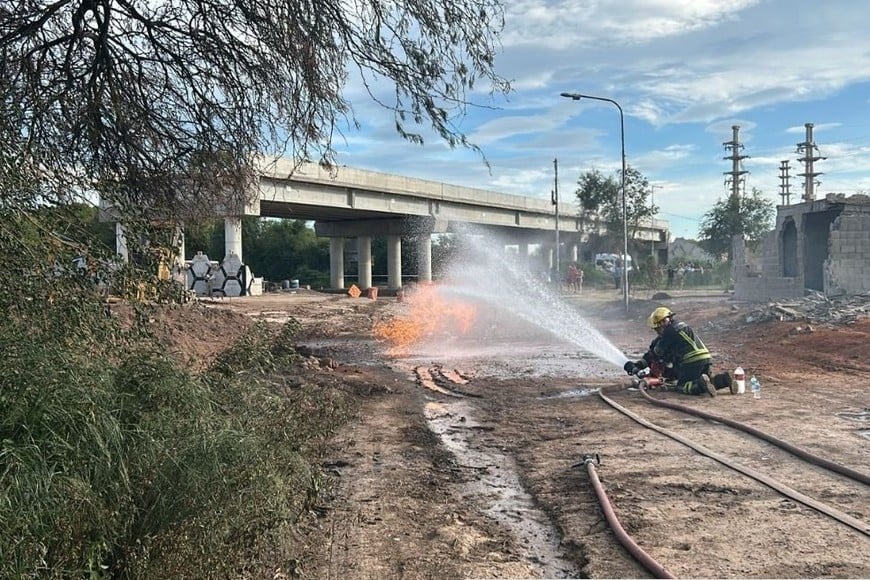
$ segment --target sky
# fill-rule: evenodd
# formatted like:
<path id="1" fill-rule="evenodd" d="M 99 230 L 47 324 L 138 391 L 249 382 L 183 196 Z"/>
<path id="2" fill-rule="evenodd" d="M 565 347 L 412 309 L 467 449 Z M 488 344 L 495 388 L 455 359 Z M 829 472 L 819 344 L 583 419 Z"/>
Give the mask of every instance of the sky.
<path id="1" fill-rule="evenodd" d="M 728 193 L 725 182 L 732 165 L 723 143 L 733 140 L 732 125 L 738 125 L 746 192 L 756 188 L 777 204 L 782 204 L 780 162 L 789 159 L 791 203 L 800 202 L 804 180 L 797 145 L 806 139 L 805 123 L 812 123 L 818 176 L 817 200 L 828 193 L 856 194 L 870 191 L 870 12 L 861 0 L 517 0 L 505 0 L 506 21 L 494 70 L 512 82 L 512 93 L 494 98 L 485 92 L 469 95 L 475 103 L 460 121 L 460 129 L 480 148 L 490 165 L 489 169 L 475 151 L 450 147 L 424 132 L 425 145 L 410 144 L 395 133 L 392 114 L 363 99 L 352 101 L 361 128 L 336 145 L 341 165 L 532 197 L 549 198 L 555 185 L 554 160 L 558 159 L 560 212 L 576 212 L 575 192 L 578 176 L 593 169 L 617 178 L 620 165 L 620 121 L 618 108 L 608 102 L 560 98 L 562 92 L 580 93 L 616 100 L 623 110 L 626 160 L 655 186 L 653 197 L 660 219 L 669 220 L 672 237 L 698 238 L 700 218 Z"/>

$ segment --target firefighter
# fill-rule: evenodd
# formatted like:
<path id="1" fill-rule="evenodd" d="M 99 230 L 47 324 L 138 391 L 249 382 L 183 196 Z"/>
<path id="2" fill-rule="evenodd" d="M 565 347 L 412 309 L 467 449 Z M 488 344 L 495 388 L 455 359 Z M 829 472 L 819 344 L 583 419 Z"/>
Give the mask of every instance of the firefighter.
<path id="1" fill-rule="evenodd" d="M 711 379 L 712 356 L 702 341 L 686 323 L 677 320 L 673 312 L 664 306 L 654 310 L 648 319 L 648 324 L 658 335 L 651 345 L 649 357 L 666 364 L 672 364 L 678 390 L 687 394 L 697 395 L 708 394 L 712 397 L 716 397 L 717 389 L 728 388 L 733 391 L 733 383 L 728 373 L 720 373 Z"/>

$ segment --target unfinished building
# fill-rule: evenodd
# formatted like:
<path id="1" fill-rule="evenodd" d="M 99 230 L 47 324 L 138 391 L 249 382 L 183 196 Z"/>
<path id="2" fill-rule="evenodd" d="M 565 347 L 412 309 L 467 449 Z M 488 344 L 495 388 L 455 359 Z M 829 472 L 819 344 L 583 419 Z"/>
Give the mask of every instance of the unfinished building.
<path id="1" fill-rule="evenodd" d="M 847 295 L 870 294 L 870 196 L 860 195 L 828 194 L 824 199 L 777 207 L 776 228 L 765 236 L 756 253 L 748 251 L 741 236 L 734 239 L 734 297 L 739 300 L 758 301 L 773 299 L 802 297 L 809 291 L 817 291 L 829 297 Z"/>

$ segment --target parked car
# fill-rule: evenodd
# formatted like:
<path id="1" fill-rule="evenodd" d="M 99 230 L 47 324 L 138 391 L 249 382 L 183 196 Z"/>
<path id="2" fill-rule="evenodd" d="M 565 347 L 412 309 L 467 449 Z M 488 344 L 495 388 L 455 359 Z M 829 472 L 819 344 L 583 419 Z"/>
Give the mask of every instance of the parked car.
<path id="1" fill-rule="evenodd" d="M 622 254 L 610 253 L 600 253 L 595 255 L 595 264 L 597 269 L 612 273 L 616 266 L 617 262 L 621 262 Z M 633 270 L 633 261 L 631 256 L 629 255 L 627 259 L 628 270 L 629 272 Z"/>

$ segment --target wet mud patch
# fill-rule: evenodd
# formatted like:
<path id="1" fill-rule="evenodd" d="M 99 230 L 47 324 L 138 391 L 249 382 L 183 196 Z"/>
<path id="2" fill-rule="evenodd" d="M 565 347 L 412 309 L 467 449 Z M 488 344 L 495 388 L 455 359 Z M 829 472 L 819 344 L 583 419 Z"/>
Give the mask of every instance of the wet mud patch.
<path id="1" fill-rule="evenodd" d="M 525 559 L 543 578 L 568 578 L 577 576 L 572 563 L 563 557 L 558 534 L 545 514 L 536 507 L 532 498 L 524 489 L 520 481 L 515 463 L 511 456 L 499 454 L 491 449 L 485 451 L 473 448 L 472 441 L 476 433 L 488 429 L 475 420 L 473 407 L 466 401 L 430 402 L 425 407 L 424 414 L 431 429 L 455 457 L 459 467 L 474 474 L 463 486 L 462 497 L 481 506 L 486 514 L 509 530 L 518 543 L 523 546 Z"/>

